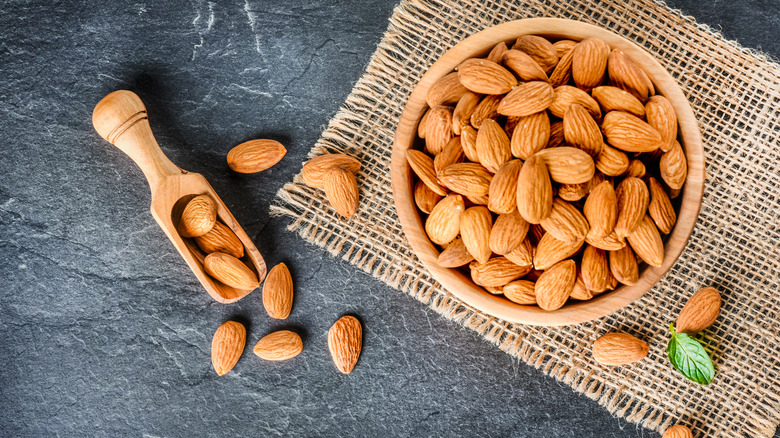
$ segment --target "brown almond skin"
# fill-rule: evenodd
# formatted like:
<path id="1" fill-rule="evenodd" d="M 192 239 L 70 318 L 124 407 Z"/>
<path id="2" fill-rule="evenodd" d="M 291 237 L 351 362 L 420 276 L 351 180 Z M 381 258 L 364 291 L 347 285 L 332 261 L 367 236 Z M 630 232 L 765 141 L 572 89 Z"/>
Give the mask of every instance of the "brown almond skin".
<path id="1" fill-rule="evenodd" d="M 625 365 L 633 363 L 643 359 L 649 353 L 649 347 L 645 342 L 631 335 L 623 333 L 608 333 L 597 339 L 594 343 L 592 351 L 594 359 L 601 364 L 612 366 Z"/>
<path id="2" fill-rule="evenodd" d="M 538 270 L 544 270 L 548 269 L 555 264 L 577 253 L 583 245 L 584 241 L 574 242 L 568 242 L 562 241 L 556 238 L 549 233 L 545 233 L 540 239 L 534 255 L 534 267 Z"/>
<path id="3" fill-rule="evenodd" d="M 497 108 L 497 112 L 502 115 L 509 116 L 526 116 L 546 110 L 553 101 L 554 93 L 552 86 L 548 82 L 540 81 L 532 81 L 521 84 L 514 88 L 502 99 Z"/>
<path id="4" fill-rule="evenodd" d="M 601 127 L 608 143 L 614 147 L 629 152 L 651 152 L 663 146 L 663 140 L 659 132 L 647 123 L 632 114 L 620 111 L 611 111 L 605 115 Z"/>
<path id="5" fill-rule="evenodd" d="M 266 311 L 271 318 L 278 319 L 286 319 L 289 315 L 292 309 L 294 292 L 292 277 L 285 263 L 280 263 L 272 268 L 269 272 L 264 282 L 262 296 L 263 304 Z"/>
<path id="6" fill-rule="evenodd" d="M 440 185 L 437 179 L 433 159 L 421 151 L 409 149 L 406 152 L 407 161 L 414 172 L 425 185 L 435 193 L 441 196 L 445 196 L 448 194 L 448 190 Z"/>
<path id="7" fill-rule="evenodd" d="M 494 175 L 481 165 L 477 163 L 464 162 L 450 165 L 443 169 L 437 176 L 442 185 L 452 191 L 466 196 L 475 197 L 479 197 L 488 194 L 490 185 Z"/>
<path id="8" fill-rule="evenodd" d="M 633 177 L 629 177 L 620 182 L 615 191 L 617 199 L 618 215 L 614 230 L 618 237 L 624 238 L 633 232 L 645 216 L 650 201 L 648 188 L 641 179 Z"/>
<path id="9" fill-rule="evenodd" d="M 661 233 L 666 234 L 670 233 L 676 221 L 676 214 L 670 200 L 668 195 L 664 190 L 661 184 L 654 178 L 648 178 L 650 193 L 650 202 L 648 208 L 648 212 Z"/>
<path id="10" fill-rule="evenodd" d="M 425 135 L 425 150 L 428 154 L 436 156 L 447 145 L 453 136 L 452 125 L 452 108 L 444 106 L 437 106 L 430 109 L 426 120 Z"/>
<path id="11" fill-rule="evenodd" d="M 358 361 L 362 347 L 362 326 L 358 320 L 352 316 L 344 316 L 335 322 L 328 332 L 328 344 L 331 356 L 338 370 L 345 374 L 351 373 Z"/>
<path id="12" fill-rule="evenodd" d="M 253 350 L 255 354 L 262 359 L 270 361 L 281 361 L 290 359 L 301 353 L 303 349 L 303 344 L 299 335 L 294 332 L 286 330 L 281 330 L 267 335 L 258 341 Z"/>
<path id="13" fill-rule="evenodd" d="M 499 123 L 492 119 L 486 119 L 477 131 L 476 146 L 480 163 L 492 173 L 495 173 L 499 167 L 512 158 L 510 143 L 508 136 Z"/>
<path id="14" fill-rule="evenodd" d="M 554 89 L 553 101 L 549 106 L 549 110 L 554 116 L 562 119 L 566 111 L 571 104 L 576 103 L 581 105 L 590 112 L 594 119 L 601 119 L 601 110 L 596 100 L 586 92 L 575 87 L 567 85 L 561 85 Z"/>
<path id="15" fill-rule="evenodd" d="M 587 198 L 583 207 L 583 212 L 589 224 L 589 233 L 594 237 L 605 237 L 612 233 L 616 224 L 618 215 L 618 206 L 617 197 L 614 189 L 609 182 L 605 181 L 595 187 Z"/>
<path id="16" fill-rule="evenodd" d="M 479 263 L 486 263 L 490 257 L 491 253 L 489 242 L 490 234 L 492 226 L 492 216 L 489 210 L 483 206 L 477 206 L 466 209 L 460 217 L 460 232 L 463 242 L 470 254 L 472 254 Z"/>
<path id="17" fill-rule="evenodd" d="M 447 268 L 456 268 L 467 264 L 474 260 L 474 258 L 468 251 L 461 238 L 458 238 L 451 242 L 440 254 L 436 262 L 441 266 Z"/>
<path id="18" fill-rule="evenodd" d="M 611 81 L 617 87 L 629 92 L 643 102 L 652 94 L 652 84 L 636 63 L 629 58 L 619 49 L 614 49 L 611 53 L 608 59 L 608 74 Z"/>
<path id="19" fill-rule="evenodd" d="M 421 181 L 417 181 L 414 190 L 414 196 L 417 207 L 426 214 L 430 214 L 433 208 L 443 197 L 440 195 L 434 192 Z"/>
<path id="20" fill-rule="evenodd" d="M 493 48 L 486 58 L 491 61 L 498 63 L 502 60 L 504 51 L 505 53 L 508 49 L 508 48 L 505 42 L 500 42 Z"/>
<path id="21" fill-rule="evenodd" d="M 521 266 L 529 265 L 533 265 L 533 261 L 536 250 L 528 237 L 525 238 L 521 244 L 511 251 L 503 255 L 514 263 Z"/>
<path id="22" fill-rule="evenodd" d="M 489 244 L 490 249 L 495 253 L 501 255 L 509 253 L 522 244 L 525 239 L 529 226 L 528 222 L 516 211 L 511 212 L 513 213 L 502 214 L 497 217 L 490 231 Z"/>
<path id="23" fill-rule="evenodd" d="M 629 165 L 623 177 L 630 177 L 643 178 L 646 173 L 646 168 L 643 162 L 637 159 L 632 159 L 634 160 L 630 160 Z"/>
<path id="24" fill-rule="evenodd" d="M 460 215 L 464 212 L 465 208 L 464 202 L 462 196 L 456 194 L 452 194 L 445 197 L 435 206 L 425 222 L 425 231 L 431 241 L 440 245 L 447 244 L 456 238 L 459 232 Z"/>
<path id="25" fill-rule="evenodd" d="M 672 189 L 682 189 L 687 177 L 687 160 L 684 152 L 680 144 L 675 140 L 671 149 L 663 154 L 659 161 L 660 174 L 665 183 Z"/>
<path id="26" fill-rule="evenodd" d="M 543 111 L 526 116 L 518 118 L 517 123 L 512 135 L 510 144 L 511 148 L 511 152 L 513 156 L 526 160 L 535 153 L 545 148 L 550 140 L 551 128 L 550 119 L 546 112 Z"/>
<path id="27" fill-rule="evenodd" d="M 648 124 L 654 128 L 661 135 L 663 142 L 660 149 L 666 152 L 671 149 L 677 136 L 678 126 L 676 113 L 671 103 L 666 97 L 660 95 L 656 95 L 649 98 L 645 106 L 646 115 Z"/>
<path id="28" fill-rule="evenodd" d="M 326 172 L 323 179 L 324 183 L 324 190 L 326 197 L 334 209 L 338 213 L 343 217 L 349 219 L 356 213 L 359 205 L 359 191 L 357 182 L 354 174 L 346 169 L 339 167 L 335 167 Z"/>
<path id="29" fill-rule="evenodd" d="M 547 167 L 551 178 L 558 183 L 569 184 L 574 184 L 588 182 L 594 177 L 595 171 L 595 164 L 590 155 L 583 151 L 573 147 L 563 146 L 550 149 L 545 149 L 535 154 L 535 156 L 543 160 Z"/>
<path id="30" fill-rule="evenodd" d="M 268 139 L 259 139 L 245 142 L 231 149 L 227 155 L 227 162 L 229 167 L 233 170 L 240 173 L 256 173 L 267 169 L 278 163 L 286 154 L 286 149 L 282 144 L 277 141 Z"/>
<path id="31" fill-rule="evenodd" d="M 528 273 L 533 267 L 529 265 L 521 266 L 514 263 L 504 257 L 492 257 L 485 263 L 472 262 L 470 266 L 472 279 L 477 284 L 486 287 L 498 287 L 503 286 L 514 280 L 522 277 Z"/>
<path id="32" fill-rule="evenodd" d="M 574 53 L 574 48 L 576 48 L 577 43 L 575 42 L 573 46 L 564 53 L 560 54 L 561 56 L 559 61 L 550 75 L 549 81 L 553 87 L 556 87 L 567 84 L 570 80 L 572 76 L 572 64 Z"/>
<path id="33" fill-rule="evenodd" d="M 604 143 L 600 152 L 595 161 L 595 167 L 606 176 L 618 176 L 622 175 L 627 171 L 630 164 L 630 161 L 626 153 L 610 146 Z"/>
<path id="34" fill-rule="evenodd" d="M 547 143 L 546 148 L 554 148 L 562 145 L 565 139 L 562 120 L 560 121 L 552 122 L 550 125 L 550 137 Z"/>
<path id="35" fill-rule="evenodd" d="M 441 152 L 434 157 L 434 170 L 437 174 L 444 168 L 452 164 L 463 162 L 465 157 L 461 144 L 460 138 L 456 136 L 451 139 L 449 143 L 445 146 Z"/>
<path id="36" fill-rule="evenodd" d="M 603 40 L 596 38 L 585 38 L 577 45 L 574 50 L 572 65 L 572 77 L 579 88 L 588 91 L 601 84 L 605 74 L 607 65 L 607 61 L 610 54 L 610 48 Z"/>
<path id="37" fill-rule="evenodd" d="M 548 40 L 542 37 L 534 35 L 523 35 L 517 39 L 512 49 L 525 52 L 535 60 L 545 72 L 551 72 L 559 60 L 556 50 Z"/>
<path id="38" fill-rule="evenodd" d="M 556 310 L 562 307 L 568 299 L 574 286 L 576 280 L 577 270 L 576 263 L 572 260 L 564 260 L 552 266 L 543 272 L 537 280 L 535 286 L 535 293 L 538 306 L 544 310 L 551 311 Z"/>
<path id="39" fill-rule="evenodd" d="M 491 181 L 488 194 L 488 208 L 493 212 L 499 214 L 507 214 L 516 211 L 517 188 L 519 175 L 522 165 L 521 160 L 510 160 L 502 165 L 496 172 Z"/>
<path id="40" fill-rule="evenodd" d="M 470 118 L 470 123 L 473 128 L 477 129 L 480 127 L 484 120 L 497 118 L 499 115 L 497 111 L 498 106 L 504 95 L 485 95 L 474 110 Z M 479 160 L 471 160 L 475 162 Z"/>
<path id="41" fill-rule="evenodd" d="M 589 290 L 585 285 L 581 272 L 578 273 L 575 284 L 570 295 L 570 299 L 581 301 L 586 301 L 592 299 L 595 295 L 594 291 Z"/>
<path id="42" fill-rule="evenodd" d="M 424 113 L 419 122 L 418 123 L 417 129 L 418 137 L 422 139 L 425 139 L 426 135 L 427 119 L 430 112 L 430 108 L 428 108 Z"/>
<path id="43" fill-rule="evenodd" d="M 246 340 L 246 329 L 242 324 L 234 321 L 227 321 L 218 328 L 213 336 L 211 350 L 212 364 L 218 376 L 222 376 L 231 370 L 240 358 L 243 352 Z"/>
<path id="44" fill-rule="evenodd" d="M 705 287 L 693 295 L 688 301 L 678 316 L 677 321 L 675 326 L 677 333 L 694 333 L 702 331 L 711 326 L 719 316 L 722 302 L 721 294 L 714 287 Z"/>
<path id="45" fill-rule="evenodd" d="M 600 128 L 596 122 L 589 113 L 580 104 L 574 103 L 566 110 L 563 118 L 565 139 L 568 144 L 586 152 L 591 156 L 595 157 L 599 155 L 603 144 L 603 140 Z"/>
<path id="46" fill-rule="evenodd" d="M 462 128 L 469 125 L 471 116 L 482 98 L 482 95 L 468 91 L 466 91 L 457 103 L 452 115 L 453 125 L 453 133 L 457 136 L 461 135 Z"/>
<path id="47" fill-rule="evenodd" d="M 553 201 L 553 206 L 550 214 L 540 222 L 540 225 L 549 233 L 558 239 L 566 242 L 583 241 L 588 232 L 589 225 L 586 219 L 579 210 L 571 204 L 556 197 Z"/>
<path id="48" fill-rule="evenodd" d="M 631 234 L 627 236 L 627 241 L 636 254 L 647 264 L 653 266 L 659 266 L 663 263 L 664 255 L 664 246 L 660 235 L 657 229 L 649 215 L 645 215 L 644 219 L 640 222 L 638 227 Z"/>
<path id="49" fill-rule="evenodd" d="M 562 58 L 575 47 L 578 43 L 577 41 L 569 40 L 559 40 L 552 44 L 559 58 Z"/>
<path id="50" fill-rule="evenodd" d="M 201 236 L 195 237 L 196 244 L 207 254 L 214 252 L 220 252 L 225 253 L 237 258 L 243 257 L 244 253 L 244 248 L 242 243 L 230 228 L 218 221 L 217 221 L 209 232 Z"/>
<path id="51" fill-rule="evenodd" d="M 639 275 L 637 260 L 635 254 L 628 245 L 627 245 L 622 248 L 614 251 L 609 251 L 609 265 L 611 273 L 620 283 L 627 285 L 633 285 L 638 281 Z"/>
<path id="52" fill-rule="evenodd" d="M 612 276 L 607 255 L 605 251 L 589 245 L 586 245 L 582 255 L 581 268 L 580 266 L 583 281 L 586 288 L 595 293 L 600 293 L 607 290 L 612 282 Z"/>
<path id="53" fill-rule="evenodd" d="M 259 283 L 256 274 L 240 260 L 230 255 L 223 253 L 216 252 L 207 255 L 204 260 L 203 265 L 205 272 L 212 277 L 228 286 L 241 290 L 252 290 L 258 287 Z"/>
<path id="54" fill-rule="evenodd" d="M 517 191 L 517 207 L 519 212 L 526 221 L 536 224 L 540 222 L 551 214 L 553 201 L 552 186 L 546 164 L 536 154 L 527 160 L 523 165 L 519 173 Z"/>
<path id="55" fill-rule="evenodd" d="M 476 141 L 477 131 L 471 126 L 462 126 L 460 136 L 461 146 L 467 159 L 472 162 L 478 162 L 479 158 L 477 154 L 476 145 Z"/>
<path id="56" fill-rule="evenodd" d="M 460 99 L 468 90 L 459 81 L 457 72 L 453 72 L 442 77 L 429 89 L 426 99 L 429 107 L 433 108 L 439 105 L 449 105 L 457 103 Z"/>
<path id="57" fill-rule="evenodd" d="M 693 438 L 692 432 L 687 426 L 681 425 L 675 425 L 668 428 L 664 433 L 662 438 Z"/>
<path id="58" fill-rule="evenodd" d="M 356 158 L 341 154 L 324 154 L 313 158 L 303 165 L 301 175 L 303 182 L 308 186 L 314 188 L 324 188 L 323 175 L 332 168 L 337 167 L 341 167 L 353 173 L 357 173 L 361 167 L 360 163 Z"/>
<path id="59" fill-rule="evenodd" d="M 601 106 L 605 112 L 616 111 L 622 111 L 630 113 L 640 118 L 645 116 L 645 106 L 634 95 L 617 87 L 609 86 L 600 86 L 592 89 L 592 95 Z"/>
<path id="60" fill-rule="evenodd" d="M 548 79 L 547 75 L 545 72 L 534 59 L 524 52 L 517 50 L 508 50 L 502 54 L 502 62 L 504 66 L 515 73 L 518 77 L 524 81 L 547 81 Z"/>
<path id="61" fill-rule="evenodd" d="M 602 249 L 609 251 L 615 251 L 620 249 L 626 246 L 625 239 L 618 237 L 614 231 L 606 237 L 596 237 L 589 233 L 586 237 L 585 240 L 588 244 L 596 247 Z"/>
<path id="62" fill-rule="evenodd" d="M 498 95 L 507 93 L 517 85 L 517 80 L 507 69 L 496 63 L 487 59 L 471 58 L 461 63 L 458 68 L 458 77 L 460 81 L 467 89 L 476 93 Z"/>
<path id="63" fill-rule="evenodd" d="M 199 195 L 190 200 L 185 207 L 183 211 L 177 228 L 180 235 L 184 237 L 196 237 L 201 236 L 209 232 L 213 227 L 217 220 L 217 209 L 216 205 L 209 195 Z"/>
<path id="64" fill-rule="evenodd" d="M 536 305 L 535 284 L 533 281 L 525 280 L 517 280 L 509 283 L 504 286 L 502 292 L 506 298 L 515 303 L 523 305 Z"/>

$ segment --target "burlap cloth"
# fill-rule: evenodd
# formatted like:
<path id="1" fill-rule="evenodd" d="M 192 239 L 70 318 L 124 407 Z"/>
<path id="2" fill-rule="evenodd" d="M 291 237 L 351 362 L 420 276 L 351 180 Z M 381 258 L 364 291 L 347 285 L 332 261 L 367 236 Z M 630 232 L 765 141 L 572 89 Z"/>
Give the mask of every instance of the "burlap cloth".
<path id="1" fill-rule="evenodd" d="M 324 200 L 323 192 L 303 186 L 299 176 L 281 189 L 271 213 L 294 217 L 289 229 L 397 289 L 406 292 L 444 316 L 474 330 L 501 349 L 592 398 L 614 414 L 658 432 L 679 421 L 691 426 L 696 436 L 772 437 L 780 419 L 780 225 L 780 65 L 744 48 L 660 3 L 650 1 L 544 0 L 471 1 L 413 0 L 401 2 L 391 17 L 389 27 L 363 75 L 310 154 L 346 152 L 360 158 L 363 166 L 357 177 L 361 192 L 359 213 L 350 221 L 341 220 Z M 389 166 L 395 127 L 409 95 L 428 67 L 453 45 L 484 28 L 515 19 L 544 16 L 575 19 L 605 27 L 645 47 L 673 74 L 687 95 L 700 124 L 704 140 L 707 179 L 701 213 L 690 242 L 670 272 L 642 298 L 611 315 L 589 323 L 560 328 L 542 328 L 514 324 L 482 314 L 453 297 L 434 280 L 411 251 L 397 219 L 391 190 Z M 671 367 L 664 351 L 669 338 L 668 327 L 692 292 L 708 284 L 723 292 L 723 312 L 715 325 L 706 331 L 704 343 L 715 361 L 717 375 L 711 385 L 704 386 L 689 382 Z M 635 334 L 650 344 L 650 356 L 635 365 L 621 367 L 602 367 L 591 357 L 591 344 L 602 333 L 616 330 Z"/>

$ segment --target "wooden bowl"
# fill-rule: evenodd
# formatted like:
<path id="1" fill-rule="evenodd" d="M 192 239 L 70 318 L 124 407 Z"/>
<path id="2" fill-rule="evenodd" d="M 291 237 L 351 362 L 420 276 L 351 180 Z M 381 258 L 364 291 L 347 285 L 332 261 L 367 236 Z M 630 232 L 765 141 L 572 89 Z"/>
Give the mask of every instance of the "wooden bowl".
<path id="1" fill-rule="evenodd" d="M 410 96 L 397 127 L 391 162 L 392 189 L 399 218 L 404 231 L 415 253 L 430 272 L 446 289 L 469 305 L 485 313 L 511 322 L 544 326 L 555 326 L 581 323 L 610 314 L 640 297 L 652 287 L 669 269 L 679 256 L 693 231 L 702 200 L 704 180 L 703 147 L 700 132 L 692 110 L 683 92 L 668 72 L 647 52 L 635 44 L 605 29 L 578 21 L 550 18 L 534 18 L 508 22 L 482 31 L 464 40 L 445 53 L 422 78 Z M 555 39 L 581 40 L 590 37 L 601 38 L 613 48 L 619 48 L 642 67 L 655 86 L 657 94 L 662 94 L 670 100 L 678 116 L 680 140 L 688 159 L 688 176 L 680 196 L 674 200 L 679 206 L 677 223 L 665 242 L 665 257 L 660 267 L 644 267 L 636 284 L 601 294 L 588 301 L 569 302 L 558 310 L 549 312 L 535 306 L 518 305 L 499 295 L 492 295 L 471 281 L 467 274 L 459 270 L 440 267 L 437 263 L 439 252 L 425 234 L 421 215 L 414 202 L 413 189 L 413 174 L 406 161 L 405 152 L 415 144 L 418 123 L 427 108 L 426 97 L 428 90 L 438 79 L 451 72 L 466 58 L 483 57 L 499 42 L 513 42 L 518 36 L 532 33 Z"/>

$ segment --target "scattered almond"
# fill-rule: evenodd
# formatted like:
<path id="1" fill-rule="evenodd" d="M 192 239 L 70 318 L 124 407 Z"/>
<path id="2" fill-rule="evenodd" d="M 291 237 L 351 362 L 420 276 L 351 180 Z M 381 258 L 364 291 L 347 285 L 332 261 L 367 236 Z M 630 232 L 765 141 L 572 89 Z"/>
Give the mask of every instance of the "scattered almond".
<path id="1" fill-rule="evenodd" d="M 326 172 L 335 167 L 340 167 L 347 170 L 352 173 L 357 173 L 361 166 L 359 161 L 352 157 L 342 154 L 324 154 L 313 158 L 306 163 L 302 169 L 301 176 L 304 183 L 308 186 L 314 188 L 324 188 L 324 182 L 323 177 Z"/>
<path id="2" fill-rule="evenodd" d="M 299 335 L 294 332 L 286 330 L 282 330 L 268 334 L 258 341 L 253 350 L 256 355 L 262 359 L 270 361 L 281 361 L 290 359 L 301 353 L 303 349 L 303 344 Z"/>
<path id="3" fill-rule="evenodd" d="M 288 268 L 284 263 L 280 263 L 272 268 L 265 279 L 262 294 L 263 304 L 265 309 L 269 316 L 275 319 L 286 319 L 289 315 L 291 311 L 293 303 L 293 283 L 291 275 Z"/>
<path id="4" fill-rule="evenodd" d="M 362 346 L 362 327 L 359 321 L 353 316 L 344 316 L 335 322 L 328 332 L 328 344 L 332 359 L 340 372 L 347 374 L 351 373 L 355 366 L 359 358 Z"/>
<path id="5" fill-rule="evenodd" d="M 334 167 L 326 172 L 323 179 L 324 183 L 324 189 L 326 197 L 335 211 L 345 218 L 350 218 L 357 212 L 359 201 L 359 191 L 355 175 L 351 172 L 341 167 Z"/>
<path id="6" fill-rule="evenodd" d="M 678 316 L 675 328 L 678 333 L 686 332 L 689 333 L 694 333 L 702 331 L 712 325 L 719 315 L 722 301 L 720 293 L 714 287 L 705 287 L 693 295 L 688 301 Z"/>
<path id="7" fill-rule="evenodd" d="M 664 433 L 662 438 L 693 438 L 692 432 L 687 426 L 681 425 L 674 425 L 666 429 Z"/>
<path id="8" fill-rule="evenodd" d="M 225 321 L 216 331 L 213 337 L 211 349 L 212 364 L 218 376 L 222 376 L 231 370 L 238 361 L 243 352 L 246 340 L 246 329 L 242 324 L 234 321 Z"/>
<path id="9" fill-rule="evenodd" d="M 597 339 L 594 343 L 592 351 L 594 359 L 601 364 L 610 366 L 625 365 L 633 363 L 642 360 L 649 353 L 649 347 L 645 342 L 631 335 L 623 333 L 608 333 Z"/>

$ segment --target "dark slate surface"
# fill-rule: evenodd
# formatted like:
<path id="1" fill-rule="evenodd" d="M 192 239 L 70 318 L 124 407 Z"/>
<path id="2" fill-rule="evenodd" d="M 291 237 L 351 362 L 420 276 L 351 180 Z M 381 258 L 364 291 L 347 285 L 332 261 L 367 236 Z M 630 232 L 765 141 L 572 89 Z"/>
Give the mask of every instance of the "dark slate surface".
<path id="1" fill-rule="evenodd" d="M 265 436 L 286 435 L 600 437 L 655 436 L 612 416 L 592 401 L 499 351 L 475 335 L 285 231 L 286 219 L 268 218 L 268 206 L 279 187 L 297 173 L 308 150 L 357 80 L 381 36 L 394 1 L 201 1 L 102 2 L 93 0 L 53 2 L 9 0 L 0 5 L 0 251 L 0 436 Z M 286 322 L 271 321 L 263 312 L 257 291 L 234 306 L 216 304 L 205 294 L 148 213 L 150 194 L 142 174 L 127 157 L 95 135 L 90 122 L 91 109 L 102 96 L 120 87 L 137 91 L 146 102 L 157 138 L 170 158 L 183 168 L 204 174 L 257 243 L 270 266 L 284 260 L 291 267 L 297 292 L 293 313 Z M 712 1 L 680 0 L 673 3 L 747 45 L 780 55 L 780 46 L 774 32 L 780 25 L 777 0 Z M 269 330 L 294 327 L 304 336 L 305 350 L 299 357 L 284 363 L 261 363 L 248 348 L 233 372 L 219 379 L 211 369 L 209 356 L 211 336 L 218 325 L 230 317 L 246 322 L 250 347 Z M 352 376 L 337 373 L 327 353 L 326 332 L 331 323 L 346 312 L 359 315 L 365 325 L 364 352 Z M 223 157 L 233 145 L 259 136 L 278 139 L 288 146 L 288 156 L 277 166 L 259 175 L 239 176 L 228 172 Z"/>

